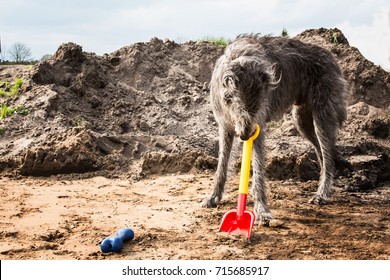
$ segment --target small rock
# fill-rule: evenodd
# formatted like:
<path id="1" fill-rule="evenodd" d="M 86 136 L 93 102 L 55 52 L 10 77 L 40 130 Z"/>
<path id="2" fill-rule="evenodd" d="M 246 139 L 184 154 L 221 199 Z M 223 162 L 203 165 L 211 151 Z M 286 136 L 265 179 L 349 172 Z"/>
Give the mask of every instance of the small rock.
<path id="1" fill-rule="evenodd" d="M 283 221 L 276 219 L 272 219 L 271 221 L 270 219 L 269 226 L 269 227 L 274 228 L 279 228 L 283 227 L 285 223 Z"/>

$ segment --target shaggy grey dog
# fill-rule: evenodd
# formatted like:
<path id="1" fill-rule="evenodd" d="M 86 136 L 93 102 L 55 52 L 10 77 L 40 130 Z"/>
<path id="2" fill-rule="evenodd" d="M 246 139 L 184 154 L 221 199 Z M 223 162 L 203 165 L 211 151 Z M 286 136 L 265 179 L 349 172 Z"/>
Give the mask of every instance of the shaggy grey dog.
<path id="1" fill-rule="evenodd" d="M 303 43 L 295 39 L 247 34 L 239 36 L 226 48 L 225 52 L 218 60 L 212 75 L 210 86 L 213 111 L 219 127 L 219 160 L 216 175 L 216 183 L 211 197 L 204 201 L 203 207 L 216 207 L 222 197 L 226 180 L 229 159 L 232 147 L 234 136 L 238 136 L 243 140 L 247 140 L 254 132 L 256 123 L 260 124 L 261 130 L 260 136 L 254 141 L 253 150 L 253 159 L 252 192 L 255 203 L 254 208 L 257 220 L 266 225 L 272 218 L 267 202 L 265 181 L 264 148 L 264 142 L 266 122 L 281 118 L 285 112 L 292 107 L 294 120 L 299 132 L 313 144 L 321 169 L 318 191 L 310 202 L 316 204 L 324 204 L 330 197 L 333 180 L 335 165 L 346 166 L 346 161 L 341 158 L 336 148 L 336 140 L 338 130 L 346 118 L 346 104 L 345 99 L 347 83 L 342 76 L 341 70 L 330 53 L 318 46 Z"/>

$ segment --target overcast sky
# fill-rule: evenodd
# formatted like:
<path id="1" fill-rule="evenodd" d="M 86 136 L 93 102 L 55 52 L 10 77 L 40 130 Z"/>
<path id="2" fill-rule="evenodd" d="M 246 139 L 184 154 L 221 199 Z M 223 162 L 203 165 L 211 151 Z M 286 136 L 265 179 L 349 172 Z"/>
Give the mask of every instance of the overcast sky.
<path id="1" fill-rule="evenodd" d="M 194 40 L 207 36 L 222 36 L 232 39 L 240 33 L 251 32 L 279 35 L 284 26 L 292 37 L 306 29 L 324 27 L 328 28 L 337 27 L 343 31 L 351 45 L 357 46 L 366 58 L 390 70 L 390 0 L 384 0 L 275 0 L 213 0 L 209 1 L 203 0 L 192 1 L 174 0 L 77 0 L 58 1 L 54 0 L 0 0 L 0 33 L 3 49 L 9 47 L 16 42 L 21 42 L 29 46 L 35 59 L 39 59 L 46 54 L 53 54 L 61 43 L 72 42 L 82 45 L 85 51 L 94 52 L 100 55 L 112 52 L 122 47 L 136 42 L 149 41 L 151 37 L 166 38 L 181 42 L 188 40 Z"/>

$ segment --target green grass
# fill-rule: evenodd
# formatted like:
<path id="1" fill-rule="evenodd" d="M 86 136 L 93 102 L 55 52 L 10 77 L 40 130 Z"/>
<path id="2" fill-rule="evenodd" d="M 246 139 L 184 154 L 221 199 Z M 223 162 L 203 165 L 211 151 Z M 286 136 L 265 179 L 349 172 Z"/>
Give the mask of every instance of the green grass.
<path id="1" fill-rule="evenodd" d="M 4 97 L 8 97 L 8 95 L 7 91 L 9 91 L 9 89 L 10 85 L 8 81 L 3 81 L 1 82 L 0 83 L 0 96 Z"/>
<path id="2" fill-rule="evenodd" d="M 208 42 L 221 46 L 227 46 L 229 44 L 229 40 L 223 37 L 215 37 L 209 36 L 211 37 L 205 37 L 199 40 L 203 42 Z"/>
<path id="3" fill-rule="evenodd" d="M 19 93 L 19 90 L 23 84 L 24 80 L 20 78 L 16 78 L 14 83 L 12 84 L 7 81 L 4 81 L 0 82 L 0 96 L 5 97 L 10 97 L 15 95 Z"/>
<path id="4" fill-rule="evenodd" d="M 22 115 L 26 115 L 30 113 L 30 109 L 26 107 L 23 105 L 18 106 L 16 109 L 10 106 L 5 105 L 7 104 L 2 104 L 0 108 L 0 119 L 3 119 L 8 117 L 16 113 Z"/>
<path id="5" fill-rule="evenodd" d="M 16 78 L 15 82 L 14 83 L 10 88 L 10 90 L 11 96 L 15 95 L 19 93 L 19 90 L 23 84 L 23 80 L 20 78 Z"/>
<path id="6" fill-rule="evenodd" d="M 14 85 L 11 87 L 11 91 L 18 91 L 21 87 L 23 84 L 23 79 L 19 78 L 16 78 Z"/>
<path id="7" fill-rule="evenodd" d="M 6 130 L 0 127 L 0 135 L 4 134 L 5 131 Z"/>
<path id="8" fill-rule="evenodd" d="M 16 113 L 22 115 L 26 115 L 30 113 L 30 109 L 27 107 L 24 106 L 26 105 L 21 105 L 19 106 L 15 109 L 15 111 Z"/>
<path id="9" fill-rule="evenodd" d="M 338 44 L 339 44 L 338 40 L 339 32 L 334 32 L 332 37 L 333 41 L 333 43 L 337 45 Z"/>
<path id="10" fill-rule="evenodd" d="M 10 116 L 15 113 L 15 109 L 4 104 L 2 104 L 0 108 L 0 119 L 3 119 Z"/>

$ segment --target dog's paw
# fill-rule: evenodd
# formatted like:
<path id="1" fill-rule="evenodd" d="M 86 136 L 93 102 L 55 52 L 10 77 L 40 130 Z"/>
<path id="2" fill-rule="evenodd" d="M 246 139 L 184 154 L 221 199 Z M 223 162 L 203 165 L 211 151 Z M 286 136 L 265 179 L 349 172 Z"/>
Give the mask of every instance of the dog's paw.
<path id="1" fill-rule="evenodd" d="M 260 225 L 264 226 L 269 227 L 270 222 L 273 218 L 271 214 L 272 213 L 262 213 L 259 218 L 258 221 Z"/>
<path id="2" fill-rule="evenodd" d="M 269 227 L 269 223 L 272 219 L 272 216 L 267 206 L 260 202 L 256 202 L 255 200 L 254 210 L 256 217 L 256 222 L 261 225 Z"/>
<path id="3" fill-rule="evenodd" d="M 324 205 L 328 203 L 328 200 L 319 195 L 316 195 L 312 197 L 309 201 L 310 204 L 319 205 Z"/>
<path id="4" fill-rule="evenodd" d="M 272 213 L 262 211 L 260 212 L 259 212 L 255 210 L 256 220 L 257 223 L 263 226 L 264 226 L 268 227 L 270 222 L 273 218 L 271 214 Z"/>
<path id="5" fill-rule="evenodd" d="M 202 207 L 207 208 L 214 208 L 218 206 L 220 199 L 220 198 L 213 196 L 212 197 L 205 199 L 202 203 Z"/>

